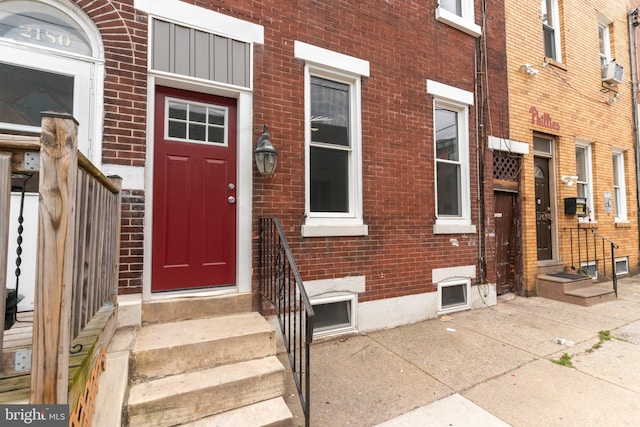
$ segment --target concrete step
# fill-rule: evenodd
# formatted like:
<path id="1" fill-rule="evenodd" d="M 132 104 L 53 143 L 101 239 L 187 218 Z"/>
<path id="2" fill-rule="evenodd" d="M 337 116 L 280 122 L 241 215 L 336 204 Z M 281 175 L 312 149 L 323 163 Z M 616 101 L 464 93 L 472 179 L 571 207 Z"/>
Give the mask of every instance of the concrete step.
<path id="1" fill-rule="evenodd" d="M 220 316 L 251 311 L 252 305 L 252 297 L 251 293 L 232 293 L 223 295 L 194 297 L 176 297 L 168 299 L 153 300 L 142 304 L 142 323 L 159 323 Z"/>
<path id="2" fill-rule="evenodd" d="M 575 289 L 582 288 L 587 288 L 593 286 L 593 281 L 591 277 L 583 275 L 573 274 L 574 273 L 558 272 L 557 275 L 543 274 L 537 276 L 538 283 L 538 287 L 548 285 L 554 287 L 560 286 L 564 292 Z"/>
<path id="3" fill-rule="evenodd" d="M 589 288 L 584 288 L 567 291 L 566 294 L 569 297 L 575 297 L 578 305 L 591 306 L 598 303 L 615 300 L 616 296 L 614 290 L 610 288 L 608 289 L 594 286 Z"/>
<path id="4" fill-rule="evenodd" d="M 584 306 L 590 306 L 599 303 L 616 299 L 615 293 L 612 288 L 603 288 L 594 286 L 593 281 L 590 277 L 565 273 L 561 277 L 549 275 L 537 275 L 537 296 Z"/>
<path id="5" fill-rule="evenodd" d="M 184 374 L 174 375 L 134 385 L 130 388 L 127 409 L 128 425 L 133 426 L 152 426 L 157 427 L 178 425 L 280 396 L 284 393 L 285 370 L 279 360 L 274 356 L 236 363 Z"/>
<path id="6" fill-rule="evenodd" d="M 135 383 L 148 378 L 155 378 L 207 368 L 247 360 L 275 355 L 276 349 L 275 330 L 262 316 L 255 312 L 249 312 L 234 315 L 166 323 L 145 325 L 138 332 L 131 356 L 132 379 Z"/>
<path id="7" fill-rule="evenodd" d="M 257 403 L 209 417 L 204 418 L 190 423 L 182 424 L 182 427 L 289 427 L 293 426 L 293 416 L 282 397 L 277 398 Z"/>

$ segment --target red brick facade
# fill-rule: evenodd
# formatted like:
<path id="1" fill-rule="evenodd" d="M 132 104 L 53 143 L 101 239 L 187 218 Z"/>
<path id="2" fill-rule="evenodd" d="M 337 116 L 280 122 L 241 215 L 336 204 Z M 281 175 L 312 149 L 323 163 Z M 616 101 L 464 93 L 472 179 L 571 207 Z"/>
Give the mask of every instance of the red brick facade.
<path id="1" fill-rule="evenodd" d="M 254 172 L 253 203 L 254 239 L 258 216 L 264 215 L 280 217 L 304 280 L 366 276 L 366 291 L 358 296 L 361 302 L 434 291 L 431 269 L 467 265 L 482 265 L 484 271 L 476 270 L 476 281 L 495 283 L 491 172 L 491 153 L 483 149 L 488 134 L 507 138 L 506 88 L 502 2 L 487 1 L 486 35 L 478 39 L 434 19 L 438 1 L 319 2 L 310 0 L 298 2 L 276 1 L 192 1 L 188 3 L 264 26 L 264 43 L 253 46 L 253 112 L 254 134 L 256 141 L 264 123 L 269 123 L 271 138 L 279 152 L 278 172 L 269 178 Z M 294 40 L 368 61 L 371 75 L 362 79 L 362 165 L 364 222 L 370 228 L 367 237 L 300 237 L 305 212 L 304 119 L 304 62 L 294 58 Z M 76 1 L 100 29 L 106 57 L 103 162 L 128 166 L 145 166 L 147 99 L 147 17 L 133 9 L 133 1 Z M 472 222 L 478 230 L 475 234 L 435 234 L 433 98 L 425 92 L 428 79 L 475 93 L 475 104 L 469 108 L 469 167 Z M 144 192 L 136 190 L 123 193 L 123 203 L 120 293 L 141 292 Z M 482 24 L 481 1 L 475 1 L 475 22 Z M 486 132 L 476 133 L 476 120 L 482 120 Z M 479 212 L 485 210 L 486 227 L 482 226 Z"/>

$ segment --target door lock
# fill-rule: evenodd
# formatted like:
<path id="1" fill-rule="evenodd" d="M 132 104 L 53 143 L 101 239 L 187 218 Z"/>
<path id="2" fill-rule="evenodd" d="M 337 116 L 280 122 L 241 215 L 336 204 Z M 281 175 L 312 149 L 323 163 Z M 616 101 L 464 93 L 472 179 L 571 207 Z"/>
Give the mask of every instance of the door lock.
<path id="1" fill-rule="evenodd" d="M 234 190 L 235 189 L 235 185 L 233 183 L 229 183 L 228 185 L 228 189 L 230 190 Z"/>
<path id="2" fill-rule="evenodd" d="M 229 196 L 228 198 L 228 202 L 231 204 L 235 203 L 236 200 L 234 196 Z"/>

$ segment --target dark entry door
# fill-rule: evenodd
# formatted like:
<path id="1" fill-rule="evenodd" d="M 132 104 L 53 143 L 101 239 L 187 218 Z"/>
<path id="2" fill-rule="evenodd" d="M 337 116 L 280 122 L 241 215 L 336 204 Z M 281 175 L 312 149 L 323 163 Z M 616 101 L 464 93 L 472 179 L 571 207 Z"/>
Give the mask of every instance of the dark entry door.
<path id="1" fill-rule="evenodd" d="M 235 284 L 236 256 L 236 100 L 161 87 L 156 87 L 154 152 L 152 290 L 157 291 L 227 285 Z"/>
<path id="2" fill-rule="evenodd" d="M 549 181 L 549 159 L 537 157 L 535 157 L 534 162 L 535 190 L 536 214 L 537 257 L 538 260 L 551 260 L 553 256 L 552 246 L 551 209 Z"/>
<path id="3" fill-rule="evenodd" d="M 517 231 L 514 225 L 514 212 L 516 208 L 516 201 L 517 193 L 495 191 L 495 210 L 496 248 L 496 283 L 498 295 L 506 294 L 515 290 L 514 276 L 516 253 L 518 249 Z"/>

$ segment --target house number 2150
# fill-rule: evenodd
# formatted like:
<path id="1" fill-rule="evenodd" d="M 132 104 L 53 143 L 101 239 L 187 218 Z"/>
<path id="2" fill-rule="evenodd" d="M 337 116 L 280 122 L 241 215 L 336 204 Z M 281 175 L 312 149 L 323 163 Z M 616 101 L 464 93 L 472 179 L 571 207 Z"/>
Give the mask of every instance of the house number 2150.
<path id="1" fill-rule="evenodd" d="M 53 33 L 48 30 L 35 26 L 19 26 L 23 31 L 18 34 L 25 39 L 27 39 L 44 42 L 48 43 L 52 45 L 57 45 L 65 47 L 69 47 L 71 44 L 71 39 L 68 35 L 64 34 L 57 34 Z"/>

